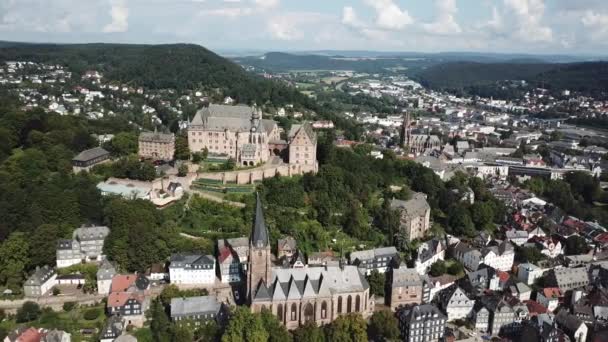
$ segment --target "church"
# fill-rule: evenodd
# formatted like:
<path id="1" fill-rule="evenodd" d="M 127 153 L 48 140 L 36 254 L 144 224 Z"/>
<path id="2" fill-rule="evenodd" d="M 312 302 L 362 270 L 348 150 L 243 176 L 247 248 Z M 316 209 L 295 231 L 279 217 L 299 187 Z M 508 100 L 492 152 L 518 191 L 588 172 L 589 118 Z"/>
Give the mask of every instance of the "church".
<path id="1" fill-rule="evenodd" d="M 261 201 L 258 194 L 252 232 L 249 245 L 250 250 L 247 271 L 247 296 L 252 312 L 259 312 L 265 309 L 269 310 L 289 329 L 294 329 L 310 321 L 314 321 L 318 325 L 328 324 L 342 314 L 353 313 L 360 313 L 365 319 L 373 313 L 375 302 L 366 278 L 355 265 L 324 266 L 316 267 L 306 265 L 302 268 L 287 268 L 274 265 L 269 238 L 269 234 L 265 223 L 263 210 Z"/>
<path id="2" fill-rule="evenodd" d="M 281 139 L 281 131 L 275 120 L 262 119 L 262 111 L 255 106 L 209 104 L 198 111 L 188 126 L 188 143 L 190 151 L 194 153 L 201 152 L 206 148 L 211 155 L 221 155 L 234 159 L 239 166 L 253 166 L 267 162 L 274 156 L 280 154 L 280 150 L 287 150 L 290 173 L 296 173 L 317 172 L 318 164 L 316 160 L 316 150 L 317 144 L 316 135 L 309 123 L 293 124 L 287 135 L 287 141 Z"/>

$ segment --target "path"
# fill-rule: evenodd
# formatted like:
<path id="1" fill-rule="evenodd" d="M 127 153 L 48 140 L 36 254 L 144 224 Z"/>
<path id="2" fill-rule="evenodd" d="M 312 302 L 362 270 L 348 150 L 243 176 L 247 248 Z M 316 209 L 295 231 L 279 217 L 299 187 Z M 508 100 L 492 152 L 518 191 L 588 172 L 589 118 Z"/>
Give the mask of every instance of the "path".
<path id="1" fill-rule="evenodd" d="M 218 196 L 215 196 L 206 192 L 190 188 L 189 192 L 197 194 L 203 198 L 212 201 L 229 205 L 235 207 L 240 208 L 244 208 L 246 205 L 243 203 L 226 200 Z"/>

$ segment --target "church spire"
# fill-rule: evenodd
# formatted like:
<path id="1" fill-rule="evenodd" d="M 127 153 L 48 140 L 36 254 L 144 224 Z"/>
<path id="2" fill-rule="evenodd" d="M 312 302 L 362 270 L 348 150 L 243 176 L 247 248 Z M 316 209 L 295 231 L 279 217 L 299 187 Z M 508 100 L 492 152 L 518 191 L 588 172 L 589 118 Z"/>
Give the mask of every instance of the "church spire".
<path id="1" fill-rule="evenodd" d="M 264 215 L 263 211 L 262 204 L 259 193 L 256 193 L 256 208 L 252 234 L 251 237 L 251 242 L 252 246 L 257 247 L 265 247 L 269 245 L 269 241 L 268 232 L 267 228 L 265 224 Z"/>

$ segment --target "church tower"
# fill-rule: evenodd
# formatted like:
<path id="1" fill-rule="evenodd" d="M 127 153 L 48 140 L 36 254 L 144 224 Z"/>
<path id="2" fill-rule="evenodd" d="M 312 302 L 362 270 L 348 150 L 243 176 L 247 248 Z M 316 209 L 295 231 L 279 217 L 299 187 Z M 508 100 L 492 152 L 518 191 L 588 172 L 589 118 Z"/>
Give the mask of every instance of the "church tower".
<path id="1" fill-rule="evenodd" d="M 270 285 L 272 274 L 271 253 L 268 230 L 265 224 L 261 200 L 259 194 L 257 194 L 255 215 L 250 242 L 247 281 L 247 292 L 249 303 L 253 300 L 257 290 L 260 286 L 267 287 Z"/>
<path id="2" fill-rule="evenodd" d="M 400 134 L 400 139 L 401 147 L 404 148 L 407 146 L 410 146 L 411 138 L 411 117 L 410 113 L 406 111 L 403 117 L 403 121 Z"/>

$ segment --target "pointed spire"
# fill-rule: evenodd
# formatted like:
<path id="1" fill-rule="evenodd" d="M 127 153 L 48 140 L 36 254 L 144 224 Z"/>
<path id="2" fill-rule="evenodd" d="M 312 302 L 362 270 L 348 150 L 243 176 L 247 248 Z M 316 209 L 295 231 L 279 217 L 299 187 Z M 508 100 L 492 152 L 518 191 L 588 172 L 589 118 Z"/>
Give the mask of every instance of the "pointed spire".
<path id="1" fill-rule="evenodd" d="M 268 231 L 265 223 L 263 211 L 262 204 L 259 193 L 256 193 L 256 208 L 252 234 L 251 239 L 251 244 L 256 247 L 268 247 L 269 243 Z"/>

